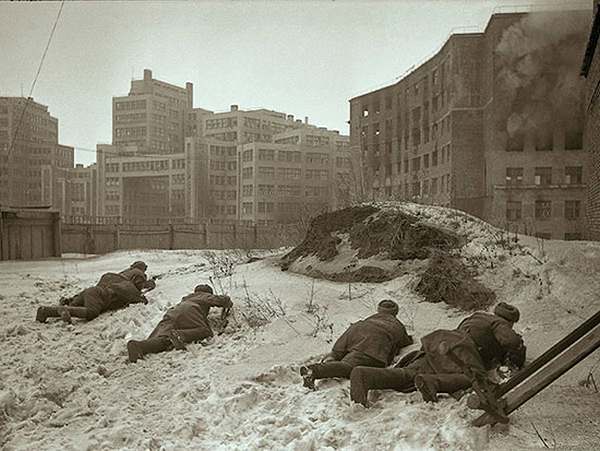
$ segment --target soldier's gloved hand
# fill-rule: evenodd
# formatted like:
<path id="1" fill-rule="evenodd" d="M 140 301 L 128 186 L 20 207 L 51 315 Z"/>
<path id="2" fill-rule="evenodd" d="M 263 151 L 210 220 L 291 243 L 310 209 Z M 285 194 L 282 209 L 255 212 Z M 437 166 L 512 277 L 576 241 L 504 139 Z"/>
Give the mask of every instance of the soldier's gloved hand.
<path id="1" fill-rule="evenodd" d="M 149 301 L 148 300 L 144 295 L 141 295 L 140 298 L 141 298 L 141 302 L 145 305 L 147 305 Z"/>
<path id="2" fill-rule="evenodd" d="M 334 357 L 330 354 L 328 354 L 322 359 L 322 363 L 324 363 L 336 361 Z"/>
<path id="3" fill-rule="evenodd" d="M 169 334 L 169 338 L 172 344 L 176 350 L 185 350 L 186 348 L 185 344 L 181 336 L 176 330 L 172 330 Z"/>

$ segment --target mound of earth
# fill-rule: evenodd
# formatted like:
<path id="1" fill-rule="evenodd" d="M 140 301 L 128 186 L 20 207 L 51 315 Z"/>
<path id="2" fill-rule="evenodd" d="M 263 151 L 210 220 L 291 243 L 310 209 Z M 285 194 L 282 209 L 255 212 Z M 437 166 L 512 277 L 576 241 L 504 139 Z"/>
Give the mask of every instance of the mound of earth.
<path id="1" fill-rule="evenodd" d="M 421 222 L 417 216 L 398 209 L 382 208 L 372 205 L 360 205 L 322 214 L 312 220 L 305 239 L 281 259 L 282 268 L 329 280 L 348 282 L 380 282 L 389 280 L 414 267 L 422 267 L 424 262 L 418 262 L 429 258 L 435 252 L 447 252 L 462 245 L 465 241 L 455 233 L 443 228 Z"/>
<path id="2" fill-rule="evenodd" d="M 451 209 L 425 206 L 401 202 L 388 202 L 376 204 L 366 204 L 321 214 L 313 219 L 303 241 L 281 259 L 282 269 L 337 282 L 384 282 L 405 274 L 415 275 L 420 278 L 415 290 L 425 301 L 434 303 L 441 302 L 465 310 L 485 308 L 495 301 L 495 293 L 476 279 L 480 273 L 476 268 L 481 265 L 465 263 L 474 257 L 465 251 L 466 244 L 477 238 L 472 235 L 473 223 L 482 221 Z M 496 237 L 491 230 L 485 239 L 493 248 Z"/>

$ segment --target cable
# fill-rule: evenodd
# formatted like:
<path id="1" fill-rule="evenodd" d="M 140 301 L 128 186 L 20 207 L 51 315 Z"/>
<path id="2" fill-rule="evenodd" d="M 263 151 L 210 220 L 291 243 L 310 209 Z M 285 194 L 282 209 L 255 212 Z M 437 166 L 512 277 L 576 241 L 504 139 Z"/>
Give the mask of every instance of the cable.
<path id="1" fill-rule="evenodd" d="M 64 4 L 64 0 L 62 0 L 59 10 L 54 23 L 41 59 L 35 76 L 30 89 L 27 101 L 21 113 L 21 115 L 11 142 L 11 145 L 8 151 L 8 156 L 9 158 L 14 146 L 15 142 L 25 114 L 27 108 L 29 104 L 29 98 L 31 98 L 45 59 L 55 31 L 57 26 L 58 21 L 61 15 Z"/>

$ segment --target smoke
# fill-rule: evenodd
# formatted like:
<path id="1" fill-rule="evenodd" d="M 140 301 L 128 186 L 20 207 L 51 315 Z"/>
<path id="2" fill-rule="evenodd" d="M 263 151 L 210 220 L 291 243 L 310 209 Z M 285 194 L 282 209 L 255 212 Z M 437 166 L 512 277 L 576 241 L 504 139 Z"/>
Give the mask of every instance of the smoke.
<path id="1" fill-rule="evenodd" d="M 539 133 L 550 132 L 557 122 L 564 122 L 578 116 L 583 96 L 583 83 L 578 74 L 586 44 L 591 14 L 586 11 L 563 11 L 561 12 L 541 12 L 531 13 L 505 30 L 495 50 L 498 67 L 496 79 L 497 92 L 495 96 L 500 105 L 498 120 L 499 128 L 506 131 L 509 136 L 534 130 Z"/>

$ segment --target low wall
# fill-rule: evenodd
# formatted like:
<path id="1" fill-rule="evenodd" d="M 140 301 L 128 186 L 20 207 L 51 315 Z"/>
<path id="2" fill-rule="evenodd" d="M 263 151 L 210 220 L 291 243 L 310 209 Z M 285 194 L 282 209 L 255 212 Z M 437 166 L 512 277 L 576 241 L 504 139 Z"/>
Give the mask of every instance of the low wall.
<path id="1" fill-rule="evenodd" d="M 62 252 L 67 253 L 102 254 L 121 249 L 180 249 L 273 248 L 296 245 L 303 237 L 303 233 L 298 225 L 246 226 L 235 224 L 173 224 L 169 225 L 111 224 L 75 224 L 63 223 L 61 229 L 63 247 Z"/>

